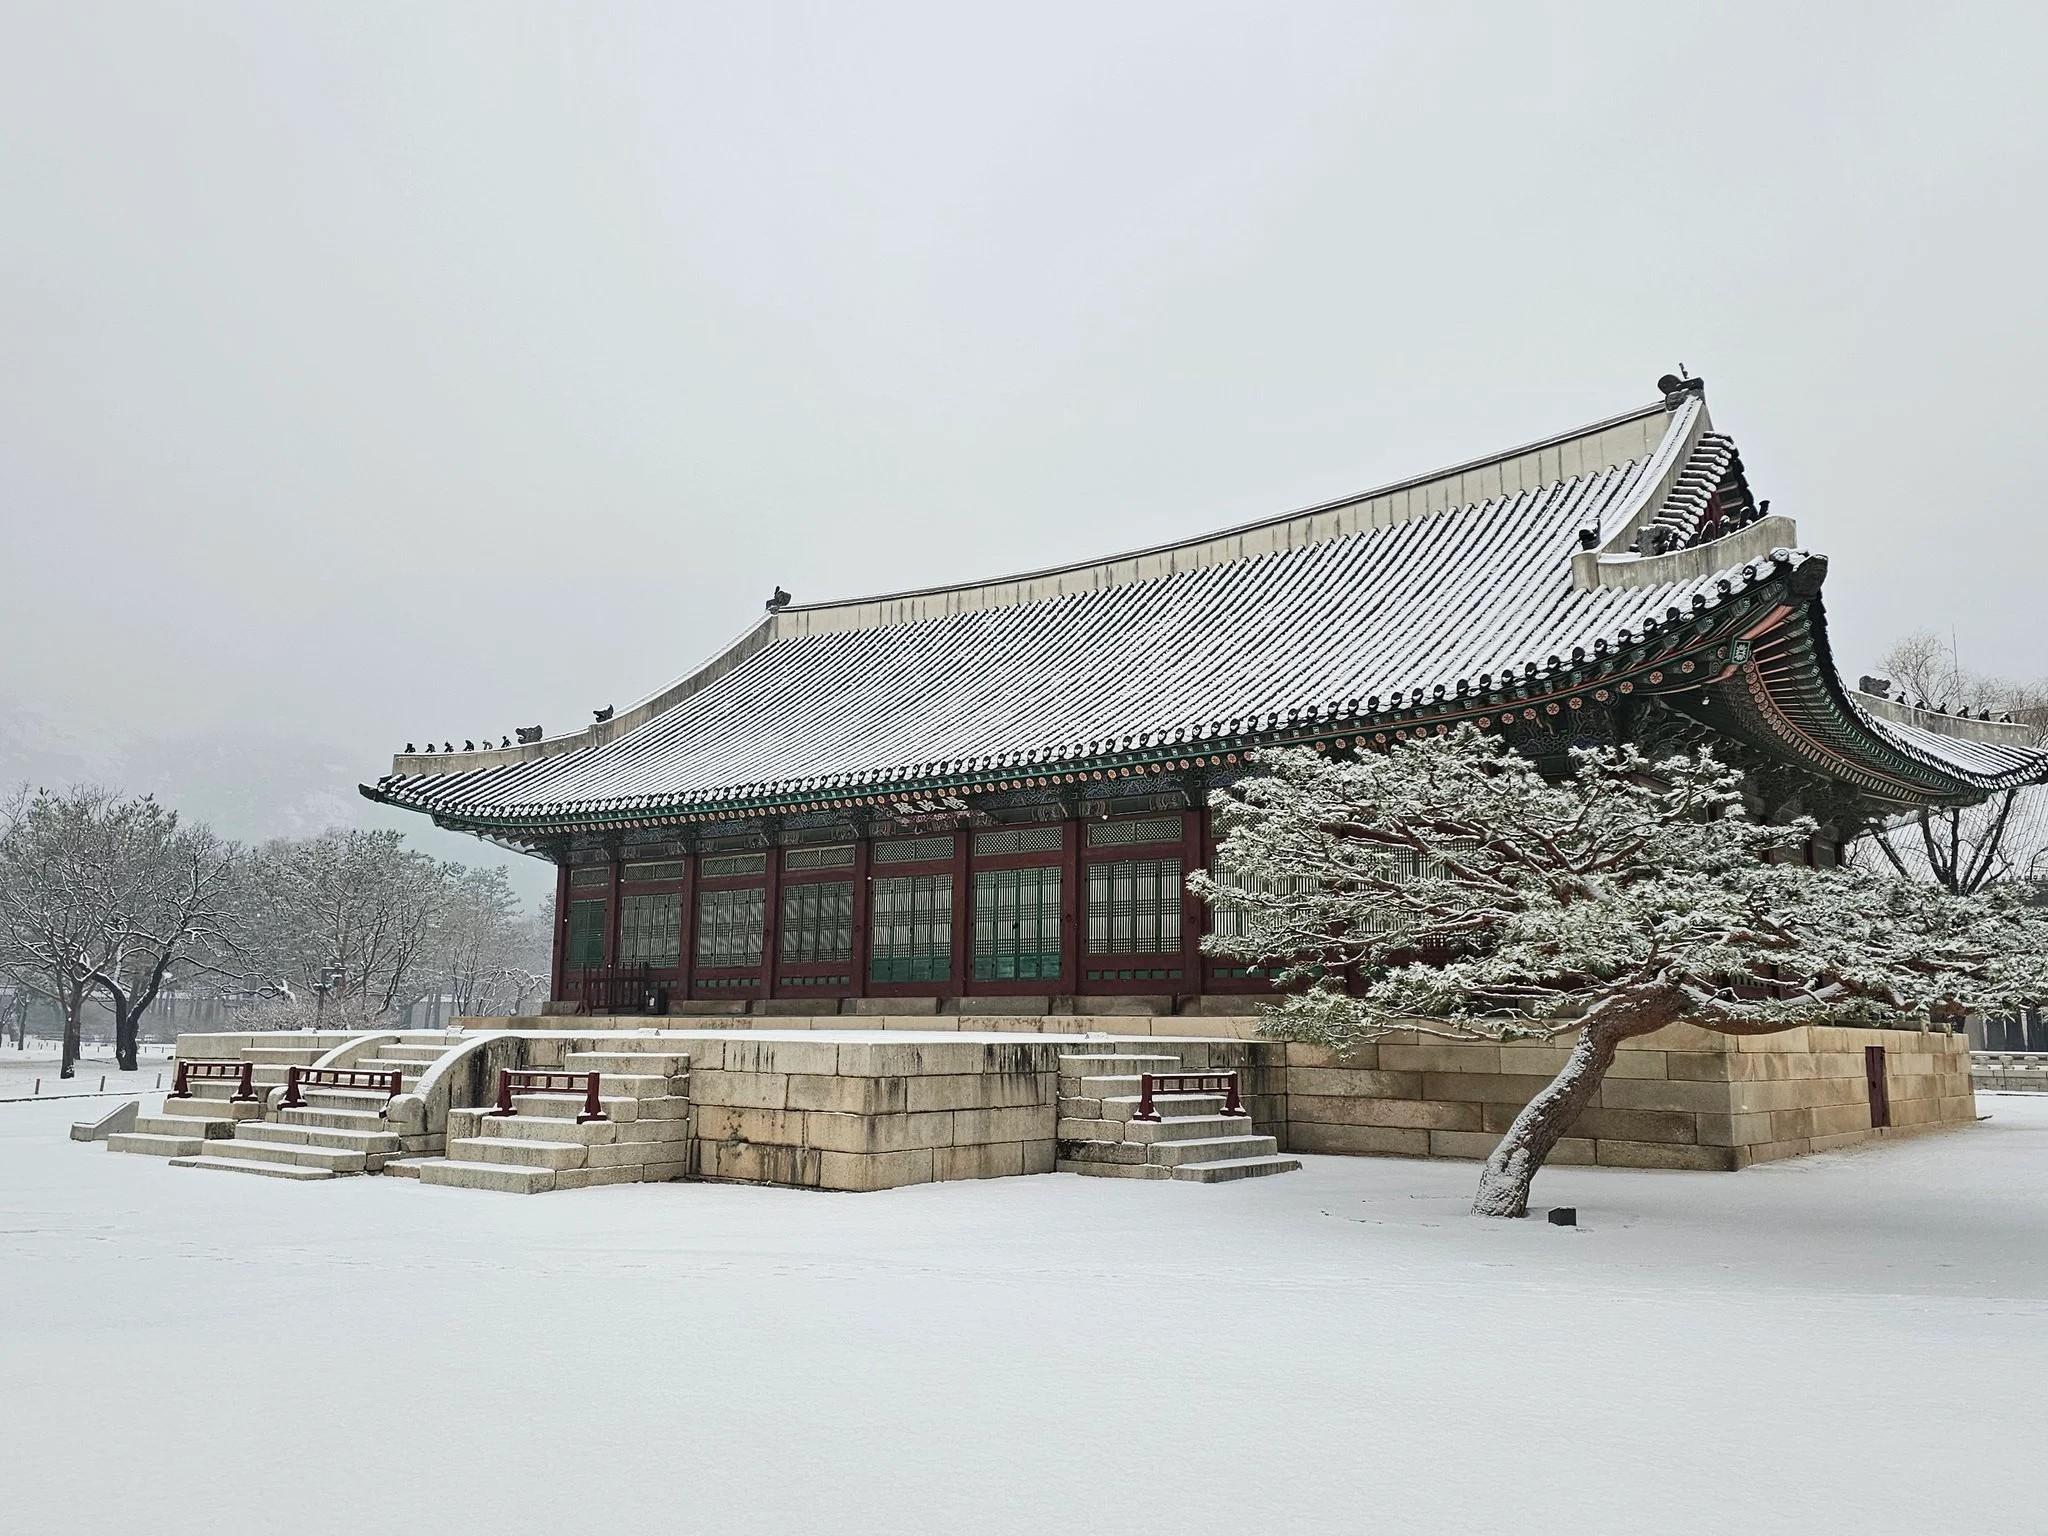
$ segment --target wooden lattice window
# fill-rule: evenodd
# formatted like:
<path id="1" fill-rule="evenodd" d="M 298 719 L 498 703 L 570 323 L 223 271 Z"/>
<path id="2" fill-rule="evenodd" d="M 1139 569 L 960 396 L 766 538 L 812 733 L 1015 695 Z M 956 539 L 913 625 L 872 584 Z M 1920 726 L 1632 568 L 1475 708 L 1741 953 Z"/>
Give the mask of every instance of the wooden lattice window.
<path id="1" fill-rule="evenodd" d="M 766 872 L 768 858 L 764 852 L 706 856 L 701 862 L 701 875 L 708 879 L 762 874 Z"/>
<path id="2" fill-rule="evenodd" d="M 853 889 L 850 882 L 818 881 L 790 885 L 783 890 L 780 939 L 781 960 L 786 964 L 803 965 L 846 962 L 851 957 L 852 941 Z"/>
<path id="3" fill-rule="evenodd" d="M 602 966 L 605 961 L 607 903 L 595 900 L 579 900 L 568 903 L 566 963 L 571 969 L 588 969 Z"/>
<path id="4" fill-rule="evenodd" d="M 1061 871 L 1057 866 L 981 871 L 976 873 L 974 920 L 974 976 L 982 980 L 1053 978 L 1059 976 L 1061 964 Z"/>
<path id="5" fill-rule="evenodd" d="M 620 958 L 624 964 L 642 964 L 662 968 L 672 968 L 679 963 L 681 934 L 681 894 L 668 894 L 626 896 L 622 899 L 620 919 Z"/>
<path id="6" fill-rule="evenodd" d="M 705 967 L 758 967 L 762 961 L 765 893 L 760 886 L 703 891 L 699 899 L 696 962 Z"/>
<path id="7" fill-rule="evenodd" d="M 621 873 L 622 882 L 628 884 L 682 881 L 685 874 L 685 862 L 679 859 L 628 863 L 623 866 Z"/>
<path id="8" fill-rule="evenodd" d="M 1062 845 L 1062 831 L 1058 824 L 995 829 L 981 832 L 975 835 L 974 852 L 980 856 L 1059 851 Z"/>
<path id="9" fill-rule="evenodd" d="M 1178 842 L 1182 836 L 1181 820 L 1177 817 L 1096 821 L 1087 823 L 1087 846 L 1124 846 L 1147 843 Z"/>
<path id="10" fill-rule="evenodd" d="M 872 855 L 875 861 L 885 863 L 902 863 L 934 861 L 952 858 L 955 848 L 954 839 L 950 835 L 915 838 L 901 838 L 878 840 L 873 844 Z"/>
<path id="11" fill-rule="evenodd" d="M 792 871 L 849 868 L 854 864 L 854 847 L 850 844 L 790 848 L 784 854 L 784 867 Z"/>
<path id="12" fill-rule="evenodd" d="M 947 980 L 951 973 L 953 887 L 950 875 L 877 878 L 872 884 L 870 974 L 877 981 Z"/>
<path id="13" fill-rule="evenodd" d="M 609 866 L 599 865 L 575 868 L 571 871 L 570 882 L 572 889 L 604 888 L 609 886 L 611 877 Z"/>
<path id="14" fill-rule="evenodd" d="M 1177 950 L 1181 943 L 1182 864 L 1179 858 L 1092 863 L 1088 867 L 1089 904 L 1088 911 L 1089 952 L 1093 954 L 1130 953 L 1158 954 Z"/>

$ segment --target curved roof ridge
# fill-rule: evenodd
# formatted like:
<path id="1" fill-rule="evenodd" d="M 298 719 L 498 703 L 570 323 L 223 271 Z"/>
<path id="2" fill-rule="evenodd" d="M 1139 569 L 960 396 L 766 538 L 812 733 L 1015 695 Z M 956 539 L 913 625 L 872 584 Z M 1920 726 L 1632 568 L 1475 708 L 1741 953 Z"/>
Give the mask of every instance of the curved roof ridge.
<path id="1" fill-rule="evenodd" d="M 1508 495 L 1613 469 L 1656 454 L 1695 413 L 1660 399 L 1656 403 L 1472 460 L 1302 508 L 1178 540 L 1013 574 L 774 609 L 776 637 L 916 621 L 980 608 L 1008 606 L 1148 579 L 1479 505 Z"/>

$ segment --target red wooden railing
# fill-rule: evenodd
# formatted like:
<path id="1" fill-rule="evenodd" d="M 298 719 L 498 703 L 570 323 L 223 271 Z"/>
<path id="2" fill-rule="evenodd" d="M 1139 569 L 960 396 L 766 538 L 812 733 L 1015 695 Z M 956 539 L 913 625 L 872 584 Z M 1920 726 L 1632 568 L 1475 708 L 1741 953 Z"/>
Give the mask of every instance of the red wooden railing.
<path id="1" fill-rule="evenodd" d="M 1155 1106 L 1155 1096 L 1163 1094 L 1222 1094 L 1225 1100 L 1221 1113 L 1230 1116 L 1248 1116 L 1242 1104 L 1238 1073 L 1234 1071 L 1215 1072 L 1142 1074 L 1138 1110 L 1132 1115 L 1133 1120 L 1157 1122 L 1161 1117 Z"/>
<path id="2" fill-rule="evenodd" d="M 252 1100 L 256 1097 L 253 1080 L 253 1063 L 248 1061 L 180 1060 L 177 1065 L 170 1097 L 191 1098 L 190 1083 L 196 1080 L 232 1081 L 237 1084 L 236 1090 L 230 1097 L 230 1101 Z"/>
<path id="3" fill-rule="evenodd" d="M 584 1096 L 584 1110 L 575 1117 L 578 1123 L 607 1120 L 607 1116 L 600 1107 L 600 1073 L 534 1070 L 520 1070 L 501 1068 L 499 1072 L 496 1107 L 487 1113 L 494 1117 L 513 1117 L 517 1112 L 512 1102 L 515 1092 L 581 1092 Z"/>
<path id="4" fill-rule="evenodd" d="M 305 1087 L 359 1089 L 385 1092 L 387 1099 L 402 1091 L 404 1074 L 398 1069 L 376 1069 L 321 1068 L 288 1066 L 284 1096 L 280 1102 L 280 1108 L 301 1108 L 305 1102 L 301 1089 Z"/>

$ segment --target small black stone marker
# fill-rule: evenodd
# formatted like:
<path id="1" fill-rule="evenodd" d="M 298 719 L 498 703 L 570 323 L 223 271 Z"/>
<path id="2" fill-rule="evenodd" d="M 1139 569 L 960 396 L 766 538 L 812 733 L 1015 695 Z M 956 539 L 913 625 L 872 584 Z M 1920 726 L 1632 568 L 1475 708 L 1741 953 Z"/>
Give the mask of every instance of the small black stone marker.
<path id="1" fill-rule="evenodd" d="M 1547 1219 L 1551 1225 L 1562 1227 L 1576 1227 L 1577 1221 L 1576 1207 L 1555 1207 L 1549 1209 Z"/>

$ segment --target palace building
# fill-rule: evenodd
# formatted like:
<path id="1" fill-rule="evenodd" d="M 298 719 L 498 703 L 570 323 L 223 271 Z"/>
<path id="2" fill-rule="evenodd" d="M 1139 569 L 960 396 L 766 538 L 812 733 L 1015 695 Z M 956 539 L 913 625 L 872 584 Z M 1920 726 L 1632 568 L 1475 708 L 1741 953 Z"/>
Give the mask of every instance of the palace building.
<path id="1" fill-rule="evenodd" d="M 364 795 L 552 860 L 559 867 L 553 1008 L 601 1014 L 1246 1014 L 1262 979 L 1202 955 L 1207 910 L 1184 887 L 1214 851 L 1207 792 L 1273 743 L 1357 753 L 1469 720 L 1544 761 L 1577 744 L 1634 741 L 1652 749 L 1706 743 L 1748 772 L 1761 813 L 1814 815 L 1823 828 L 1809 855 L 1823 864 L 1873 819 L 2048 778 L 2048 760 L 2012 725 L 1927 711 L 1846 688 L 1830 656 L 1823 598 L 1829 558 L 1800 548 L 1792 518 L 1755 498 L 1736 443 L 1712 423 L 1701 381 L 1666 377 L 1653 402 L 1587 427 L 1347 498 L 1169 545 L 993 580 L 816 604 L 776 597 L 749 633 L 669 687 L 599 723 L 496 751 L 406 753 Z"/>

